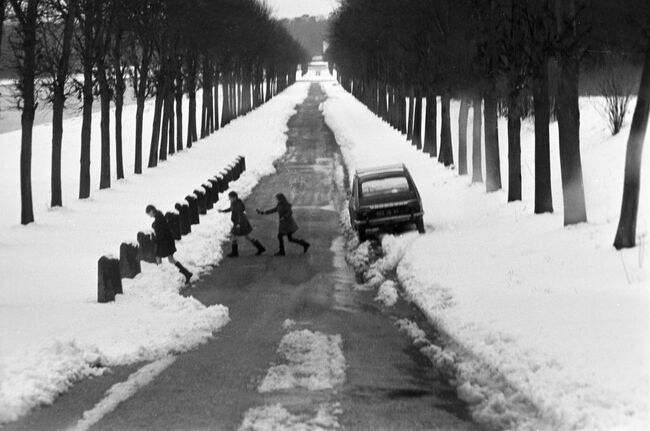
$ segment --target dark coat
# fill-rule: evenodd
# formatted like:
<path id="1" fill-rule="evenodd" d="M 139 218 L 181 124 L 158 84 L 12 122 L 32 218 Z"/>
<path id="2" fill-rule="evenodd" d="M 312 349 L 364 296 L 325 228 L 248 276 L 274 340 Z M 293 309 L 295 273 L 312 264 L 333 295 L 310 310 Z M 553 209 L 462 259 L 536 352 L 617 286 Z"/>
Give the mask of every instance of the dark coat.
<path id="1" fill-rule="evenodd" d="M 164 216 L 161 212 L 158 212 L 155 217 L 152 226 L 155 233 L 155 240 L 157 248 L 156 253 L 156 257 L 167 257 L 173 255 L 176 251 L 174 236 Z"/>
<path id="2" fill-rule="evenodd" d="M 233 226 L 231 233 L 236 236 L 244 236 L 250 234 L 253 230 L 251 225 L 245 213 L 245 207 L 243 202 L 239 199 L 232 204 L 230 208 L 225 211 L 227 212 L 231 212 L 231 219 Z"/>
<path id="3" fill-rule="evenodd" d="M 296 232 L 299 228 L 293 217 L 292 209 L 292 205 L 287 203 L 288 204 L 279 203 L 276 207 L 268 210 L 264 211 L 264 214 L 271 214 L 277 212 L 279 217 L 279 224 L 278 233 L 281 235 L 292 234 Z"/>

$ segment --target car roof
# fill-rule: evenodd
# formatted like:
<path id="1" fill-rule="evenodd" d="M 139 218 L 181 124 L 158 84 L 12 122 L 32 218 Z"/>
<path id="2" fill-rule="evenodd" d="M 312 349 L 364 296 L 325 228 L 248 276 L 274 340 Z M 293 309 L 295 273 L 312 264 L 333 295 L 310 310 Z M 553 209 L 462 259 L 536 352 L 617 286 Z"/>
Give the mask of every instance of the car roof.
<path id="1" fill-rule="evenodd" d="M 355 174 L 359 179 L 363 180 L 375 178 L 380 178 L 394 175 L 399 174 L 408 174 L 408 170 L 404 164 L 395 164 L 393 165 L 389 165 L 367 168 L 362 169 L 358 169 Z"/>

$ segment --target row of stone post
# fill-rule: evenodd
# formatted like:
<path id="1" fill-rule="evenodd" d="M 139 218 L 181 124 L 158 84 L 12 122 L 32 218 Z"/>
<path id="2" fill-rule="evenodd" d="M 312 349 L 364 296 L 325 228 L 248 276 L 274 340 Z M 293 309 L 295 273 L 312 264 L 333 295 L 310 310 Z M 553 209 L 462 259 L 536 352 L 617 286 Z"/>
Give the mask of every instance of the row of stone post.
<path id="1" fill-rule="evenodd" d="M 192 225 L 200 224 L 200 215 L 204 215 L 215 206 L 219 199 L 219 194 L 228 191 L 231 182 L 238 180 L 246 169 L 246 163 L 242 155 L 218 174 L 210 178 L 190 194 L 186 196 L 184 200 L 176 204 L 174 209 L 165 213 L 165 217 L 176 241 L 192 232 Z M 117 294 L 122 294 L 122 277 L 131 279 L 141 272 L 141 262 L 156 263 L 156 245 L 154 232 L 147 232 L 139 231 L 135 242 L 126 242 L 121 244 L 119 257 L 104 255 L 98 260 L 98 302 L 103 303 L 114 301 Z"/>

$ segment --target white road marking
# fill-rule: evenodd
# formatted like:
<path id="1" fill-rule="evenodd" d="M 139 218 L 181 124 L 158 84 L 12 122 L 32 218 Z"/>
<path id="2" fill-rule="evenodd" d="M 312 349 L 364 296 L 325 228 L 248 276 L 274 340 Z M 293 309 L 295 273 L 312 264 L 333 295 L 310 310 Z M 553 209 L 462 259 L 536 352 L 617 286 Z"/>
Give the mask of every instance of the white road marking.
<path id="1" fill-rule="evenodd" d="M 116 409 L 118 405 L 131 397 L 141 388 L 147 385 L 157 376 L 168 367 L 173 364 L 176 359 L 174 356 L 169 356 L 146 365 L 130 375 L 126 381 L 115 384 L 106 392 L 106 397 L 99 402 L 90 410 L 84 412 L 82 418 L 70 431 L 85 431 L 98 422 L 105 416 Z"/>

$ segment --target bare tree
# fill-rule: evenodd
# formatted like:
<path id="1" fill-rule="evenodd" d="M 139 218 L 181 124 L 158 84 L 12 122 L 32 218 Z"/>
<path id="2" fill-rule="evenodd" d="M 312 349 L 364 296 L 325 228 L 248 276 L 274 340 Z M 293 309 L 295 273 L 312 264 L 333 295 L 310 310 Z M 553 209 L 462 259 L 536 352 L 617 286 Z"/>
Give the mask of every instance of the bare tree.
<path id="1" fill-rule="evenodd" d="M 36 99 L 35 82 L 38 71 L 38 61 L 37 56 L 40 47 L 37 38 L 37 31 L 40 24 L 41 0 L 9 0 L 19 25 L 16 32 L 17 37 L 12 43 L 17 61 L 17 71 L 19 78 L 17 87 L 22 105 L 21 124 L 21 148 L 20 165 L 21 199 L 21 223 L 25 225 L 34 222 L 31 179 L 32 145 L 32 136 L 35 112 L 37 105 Z"/>
<path id="2" fill-rule="evenodd" d="M 632 68 L 626 64 L 625 56 L 620 54 L 612 53 L 608 57 L 605 62 L 598 84 L 600 92 L 603 97 L 600 108 L 601 111 L 607 121 L 611 131 L 612 135 L 617 135 L 620 131 L 624 123 L 633 91 L 634 84 L 631 78 L 634 74 Z"/>
<path id="3" fill-rule="evenodd" d="M 72 40 L 75 23 L 75 19 L 78 0 L 70 0 L 66 2 L 59 0 L 45 0 L 44 5 L 46 18 L 40 29 L 42 34 L 41 39 L 44 46 L 42 59 L 45 72 L 48 76 L 47 84 L 52 108 L 52 148 L 51 171 L 51 207 L 62 206 L 61 169 L 61 157 L 63 133 L 63 116 L 67 95 L 67 86 L 70 76 L 70 59 L 72 52 Z"/>
<path id="4" fill-rule="evenodd" d="M 577 31 L 578 5 L 576 0 L 556 0 L 556 14 L 559 45 L 558 60 L 560 72 L 557 96 L 557 116 L 558 120 L 561 173 L 563 189 L 564 215 L 564 225 L 570 225 L 587 221 L 586 206 L 584 192 L 580 147 L 580 137 L 579 85 L 580 69 L 581 41 Z"/>

